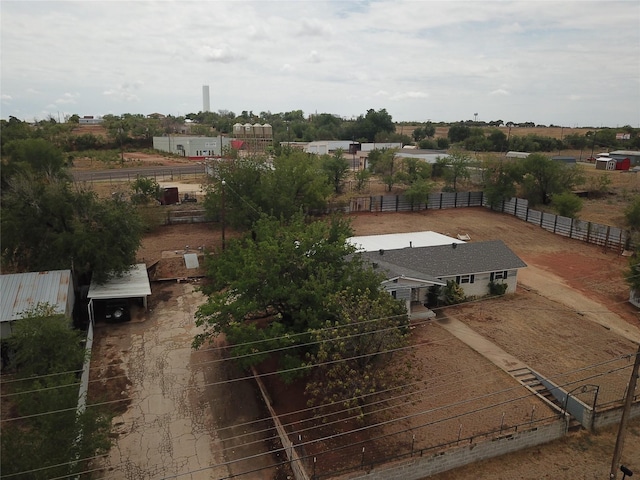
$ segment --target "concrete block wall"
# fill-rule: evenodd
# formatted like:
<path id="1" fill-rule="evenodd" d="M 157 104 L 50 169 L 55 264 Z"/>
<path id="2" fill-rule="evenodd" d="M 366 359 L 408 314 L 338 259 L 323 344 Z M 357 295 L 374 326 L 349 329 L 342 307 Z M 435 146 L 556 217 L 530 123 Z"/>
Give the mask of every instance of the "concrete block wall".
<path id="1" fill-rule="evenodd" d="M 620 422 L 622 415 L 623 408 L 620 405 L 620 407 L 604 411 L 597 411 L 595 415 L 595 419 L 593 423 L 595 430 L 618 423 Z M 640 401 L 632 404 L 629 418 L 634 418 L 640 415 Z"/>
<path id="2" fill-rule="evenodd" d="M 564 437 L 567 432 L 567 422 L 561 418 L 551 424 L 541 426 L 529 431 L 519 432 L 489 441 L 464 446 L 442 452 L 421 457 L 416 457 L 376 468 L 365 474 L 352 474 L 340 478 L 352 480 L 418 480 L 431 475 L 449 470 L 482 460 L 495 457 L 526 448 L 546 443 Z"/>

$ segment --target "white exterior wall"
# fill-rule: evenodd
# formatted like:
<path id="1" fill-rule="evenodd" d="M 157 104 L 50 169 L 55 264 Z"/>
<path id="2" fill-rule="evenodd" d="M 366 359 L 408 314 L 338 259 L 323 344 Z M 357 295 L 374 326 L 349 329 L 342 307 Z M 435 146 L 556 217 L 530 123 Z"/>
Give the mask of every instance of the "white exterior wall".
<path id="1" fill-rule="evenodd" d="M 489 294 L 490 272 L 475 274 L 473 283 L 461 283 L 460 285 L 463 289 L 466 297 L 481 297 Z M 504 294 L 515 293 L 517 284 L 517 269 L 508 271 L 507 279 L 499 279 L 494 282 L 499 283 L 507 283 L 507 288 Z M 451 280 L 456 281 L 456 276 L 451 276 L 449 277 L 441 277 L 442 281 L 447 281 Z"/>
<path id="2" fill-rule="evenodd" d="M 221 156 L 222 152 L 222 148 L 230 146 L 230 139 L 226 137 L 199 137 L 177 136 L 153 137 L 153 148 L 157 150 L 163 151 L 187 157 Z"/>

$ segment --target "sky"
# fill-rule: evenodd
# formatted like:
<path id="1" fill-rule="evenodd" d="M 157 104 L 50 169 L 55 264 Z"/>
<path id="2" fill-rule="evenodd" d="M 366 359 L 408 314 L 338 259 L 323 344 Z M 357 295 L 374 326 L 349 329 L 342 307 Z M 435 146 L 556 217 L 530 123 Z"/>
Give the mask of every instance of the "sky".
<path id="1" fill-rule="evenodd" d="M 640 2 L 636 0 L 614 1 L 405 1 L 399 0 L 343 1 L 125 1 L 109 0 L 56 1 L 4 0 L 0 2 L 1 119 L 14 116 L 22 120 L 62 119 L 71 114 L 99 116 L 128 113 L 185 115 L 203 110 L 202 85 L 209 85 L 211 111 L 289 112 L 330 113 L 349 119 L 384 107 L 395 121 L 509 121 L 573 127 L 640 126 Z"/>

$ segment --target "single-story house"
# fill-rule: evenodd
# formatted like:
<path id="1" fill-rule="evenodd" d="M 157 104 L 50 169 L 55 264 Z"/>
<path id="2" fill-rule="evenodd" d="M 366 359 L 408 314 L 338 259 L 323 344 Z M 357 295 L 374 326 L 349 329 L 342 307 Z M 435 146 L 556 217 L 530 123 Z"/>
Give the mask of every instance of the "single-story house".
<path id="1" fill-rule="evenodd" d="M 40 304 L 47 304 L 53 307 L 55 313 L 62 314 L 68 317 L 71 325 L 75 299 L 71 270 L 56 270 L 54 271 L 34 272 L 0 275 L 0 339 L 5 340 L 11 336 L 14 322 L 24 317 L 24 313 L 35 308 Z"/>
<path id="2" fill-rule="evenodd" d="M 139 299 L 146 311 L 148 297 L 151 293 L 151 287 L 147 269 L 145 264 L 135 264 L 132 269 L 121 276 L 114 276 L 102 285 L 92 281 L 87 296 L 89 301 L 88 308 L 89 318 L 93 323 L 95 320 L 95 301 L 101 302 L 105 302 L 109 300 L 123 299 L 127 300 L 132 299 Z"/>
<path id="3" fill-rule="evenodd" d="M 443 235 L 437 234 L 430 236 L 434 240 L 429 244 L 427 233 L 433 234 L 436 232 L 415 232 L 411 234 L 380 235 L 380 242 L 375 242 L 373 238 L 361 237 L 351 237 L 348 241 L 361 247 L 360 252 L 368 262 L 385 273 L 386 279 L 382 286 L 396 298 L 405 300 L 410 313 L 412 303 L 424 304 L 430 287 L 435 286 L 444 286 L 450 279 L 460 285 L 467 297 L 480 297 L 489 294 L 489 282 L 507 284 L 506 293 L 516 292 L 518 270 L 527 266 L 521 259 L 500 240 L 480 242 L 466 242 Z M 394 235 L 402 235 L 395 242 Z M 412 234 L 414 239 L 408 240 Z"/>

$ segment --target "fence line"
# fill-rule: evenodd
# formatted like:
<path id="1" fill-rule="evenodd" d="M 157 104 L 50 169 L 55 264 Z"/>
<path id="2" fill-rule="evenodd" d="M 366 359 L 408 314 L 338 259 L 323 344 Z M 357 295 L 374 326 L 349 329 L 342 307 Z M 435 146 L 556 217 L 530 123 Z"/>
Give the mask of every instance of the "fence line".
<path id="1" fill-rule="evenodd" d="M 581 241 L 621 252 L 628 247 L 630 239 L 628 233 L 621 228 L 562 216 L 529 208 L 527 200 L 515 197 L 504 201 L 498 206 L 491 207 L 487 202 L 482 192 L 442 192 L 430 194 L 426 203 L 413 203 L 406 195 L 391 195 L 360 197 L 354 197 L 346 207 L 334 206 L 332 210 L 341 210 L 348 213 L 369 212 L 390 212 L 419 211 L 433 209 L 476 207 L 481 206 L 503 213 L 512 215 L 524 221 L 538 226 L 554 234 Z"/>

